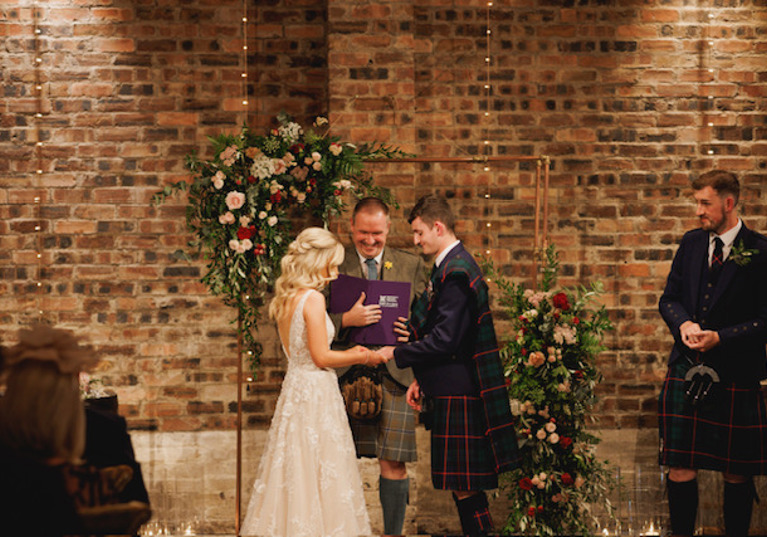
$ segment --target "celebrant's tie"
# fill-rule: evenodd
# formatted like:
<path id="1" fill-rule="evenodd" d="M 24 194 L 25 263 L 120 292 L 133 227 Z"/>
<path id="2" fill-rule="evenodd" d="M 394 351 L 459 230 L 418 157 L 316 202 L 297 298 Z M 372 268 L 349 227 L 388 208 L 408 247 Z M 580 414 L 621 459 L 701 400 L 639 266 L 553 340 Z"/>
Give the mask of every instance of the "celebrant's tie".
<path id="1" fill-rule="evenodd" d="M 710 280 L 716 281 L 722 268 L 723 264 L 723 242 L 718 236 L 714 240 L 714 249 L 711 261 L 710 269 Z"/>
<path id="2" fill-rule="evenodd" d="M 367 269 L 368 273 L 367 278 L 370 280 L 374 280 L 378 279 L 378 274 L 376 262 L 374 258 L 369 258 L 365 260 L 365 264 L 367 265 Z"/>

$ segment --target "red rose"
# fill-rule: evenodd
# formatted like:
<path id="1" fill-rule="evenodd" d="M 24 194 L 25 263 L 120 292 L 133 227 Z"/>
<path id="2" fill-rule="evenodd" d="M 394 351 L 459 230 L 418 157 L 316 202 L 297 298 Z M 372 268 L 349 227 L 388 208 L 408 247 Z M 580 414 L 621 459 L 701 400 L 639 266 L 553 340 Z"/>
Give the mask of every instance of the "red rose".
<path id="1" fill-rule="evenodd" d="M 270 201 L 274 204 L 278 203 L 282 200 L 282 195 L 280 191 L 279 190 L 270 196 Z"/>
<path id="2" fill-rule="evenodd" d="M 555 294 L 552 298 L 552 302 L 555 308 L 557 308 L 563 311 L 567 311 L 570 307 L 566 294 L 562 292 Z"/>
<path id="3" fill-rule="evenodd" d="M 334 191 L 334 195 L 336 196 L 338 196 L 342 193 L 341 190 L 337 189 Z"/>
<path id="4" fill-rule="evenodd" d="M 568 486 L 572 485 L 575 482 L 570 474 L 565 472 L 561 476 L 561 480 L 563 485 Z"/>
<path id="5" fill-rule="evenodd" d="M 572 443 L 572 439 L 569 437 L 564 436 L 560 436 L 560 445 L 565 449 L 569 447 Z"/>
<path id="6" fill-rule="evenodd" d="M 579 318 L 575 317 L 574 317 L 572 321 L 574 325 L 578 325 L 580 322 Z"/>
<path id="7" fill-rule="evenodd" d="M 256 179 L 253 175 L 249 175 L 247 178 L 248 183 L 252 184 L 256 183 L 257 180 Z"/>
<path id="8" fill-rule="evenodd" d="M 542 513 L 544 509 L 543 506 L 538 506 L 537 510 L 538 510 L 539 513 Z"/>
<path id="9" fill-rule="evenodd" d="M 533 486 L 532 480 L 527 477 L 523 477 L 525 478 L 520 479 L 519 484 L 520 488 L 524 490 L 532 490 Z"/>
<path id="10" fill-rule="evenodd" d="M 237 232 L 237 236 L 239 240 L 242 240 L 249 239 L 253 236 L 251 230 L 251 229 L 244 227 L 240 226 Z"/>
<path id="11" fill-rule="evenodd" d="M 528 349 L 522 348 L 520 352 L 521 352 L 522 356 L 526 356 L 528 351 L 526 350 Z"/>
<path id="12" fill-rule="evenodd" d="M 528 509 L 528 516 L 531 517 L 535 516 L 536 512 L 536 508 L 532 506 Z"/>
<path id="13" fill-rule="evenodd" d="M 296 143 L 289 148 L 289 152 L 290 151 L 294 153 L 299 153 L 299 152 L 304 150 L 304 144 L 300 143 Z"/>

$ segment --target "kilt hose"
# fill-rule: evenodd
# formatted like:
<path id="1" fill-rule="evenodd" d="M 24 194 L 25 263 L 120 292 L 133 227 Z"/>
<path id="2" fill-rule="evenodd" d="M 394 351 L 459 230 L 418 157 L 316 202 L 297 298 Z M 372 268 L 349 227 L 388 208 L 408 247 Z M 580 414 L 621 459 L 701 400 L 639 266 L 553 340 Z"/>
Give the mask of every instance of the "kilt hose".
<path id="1" fill-rule="evenodd" d="M 480 397 L 466 396 L 434 396 L 429 398 L 433 405 L 433 413 L 431 423 L 431 468 L 433 485 L 437 489 L 456 491 L 478 491 L 498 488 L 498 480 L 490 440 L 486 433 L 487 429 L 483 402 Z"/>
<path id="2" fill-rule="evenodd" d="M 368 457 L 401 462 L 409 462 L 417 460 L 415 433 L 416 412 L 406 403 L 406 389 L 392 379 L 385 372 L 382 381 L 382 393 L 381 412 L 377 421 L 366 421 L 349 418 L 358 457 Z"/>
<path id="3" fill-rule="evenodd" d="M 693 409 L 685 399 L 684 376 L 692 365 L 679 361 L 670 366 L 659 397 L 659 429 L 661 445 L 659 460 L 660 465 L 679 468 L 705 469 L 747 476 L 767 474 L 767 416 L 758 381 L 749 386 L 721 383 L 713 401 L 699 409 Z"/>

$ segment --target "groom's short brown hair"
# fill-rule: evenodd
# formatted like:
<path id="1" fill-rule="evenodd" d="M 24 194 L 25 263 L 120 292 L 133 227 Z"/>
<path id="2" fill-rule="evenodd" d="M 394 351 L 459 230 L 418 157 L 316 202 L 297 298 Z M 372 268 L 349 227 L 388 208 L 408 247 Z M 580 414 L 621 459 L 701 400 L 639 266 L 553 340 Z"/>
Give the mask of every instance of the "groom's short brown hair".
<path id="1" fill-rule="evenodd" d="M 442 222 L 449 231 L 454 233 L 455 219 L 454 215 L 447 202 L 444 198 L 434 195 L 426 195 L 418 200 L 416 204 L 411 211 L 408 219 L 408 223 L 412 223 L 416 218 L 420 218 L 426 224 L 431 227 L 437 221 Z"/>

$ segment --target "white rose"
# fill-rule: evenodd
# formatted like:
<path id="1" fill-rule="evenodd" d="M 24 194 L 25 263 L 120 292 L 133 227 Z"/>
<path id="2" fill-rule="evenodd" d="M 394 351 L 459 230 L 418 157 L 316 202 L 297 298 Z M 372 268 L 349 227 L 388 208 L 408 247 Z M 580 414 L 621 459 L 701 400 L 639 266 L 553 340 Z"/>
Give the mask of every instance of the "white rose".
<path id="1" fill-rule="evenodd" d="M 536 438 L 540 439 L 538 440 L 543 440 L 546 438 L 547 434 L 545 430 L 540 428 L 536 434 Z"/>
<path id="2" fill-rule="evenodd" d="M 273 227 L 277 224 L 278 220 L 277 216 L 270 216 L 267 221 L 268 225 Z"/>
<path id="3" fill-rule="evenodd" d="M 557 433 L 553 433 L 549 436 L 548 440 L 551 444 L 555 444 L 559 442 L 559 436 Z"/>
<path id="4" fill-rule="evenodd" d="M 545 424 L 544 427 L 547 432 L 552 433 L 556 430 L 556 424 L 552 422 L 549 422 Z"/>
<path id="5" fill-rule="evenodd" d="M 268 216 L 266 212 L 264 211 L 262 211 L 258 213 L 258 218 L 262 220 L 266 218 Z"/>

